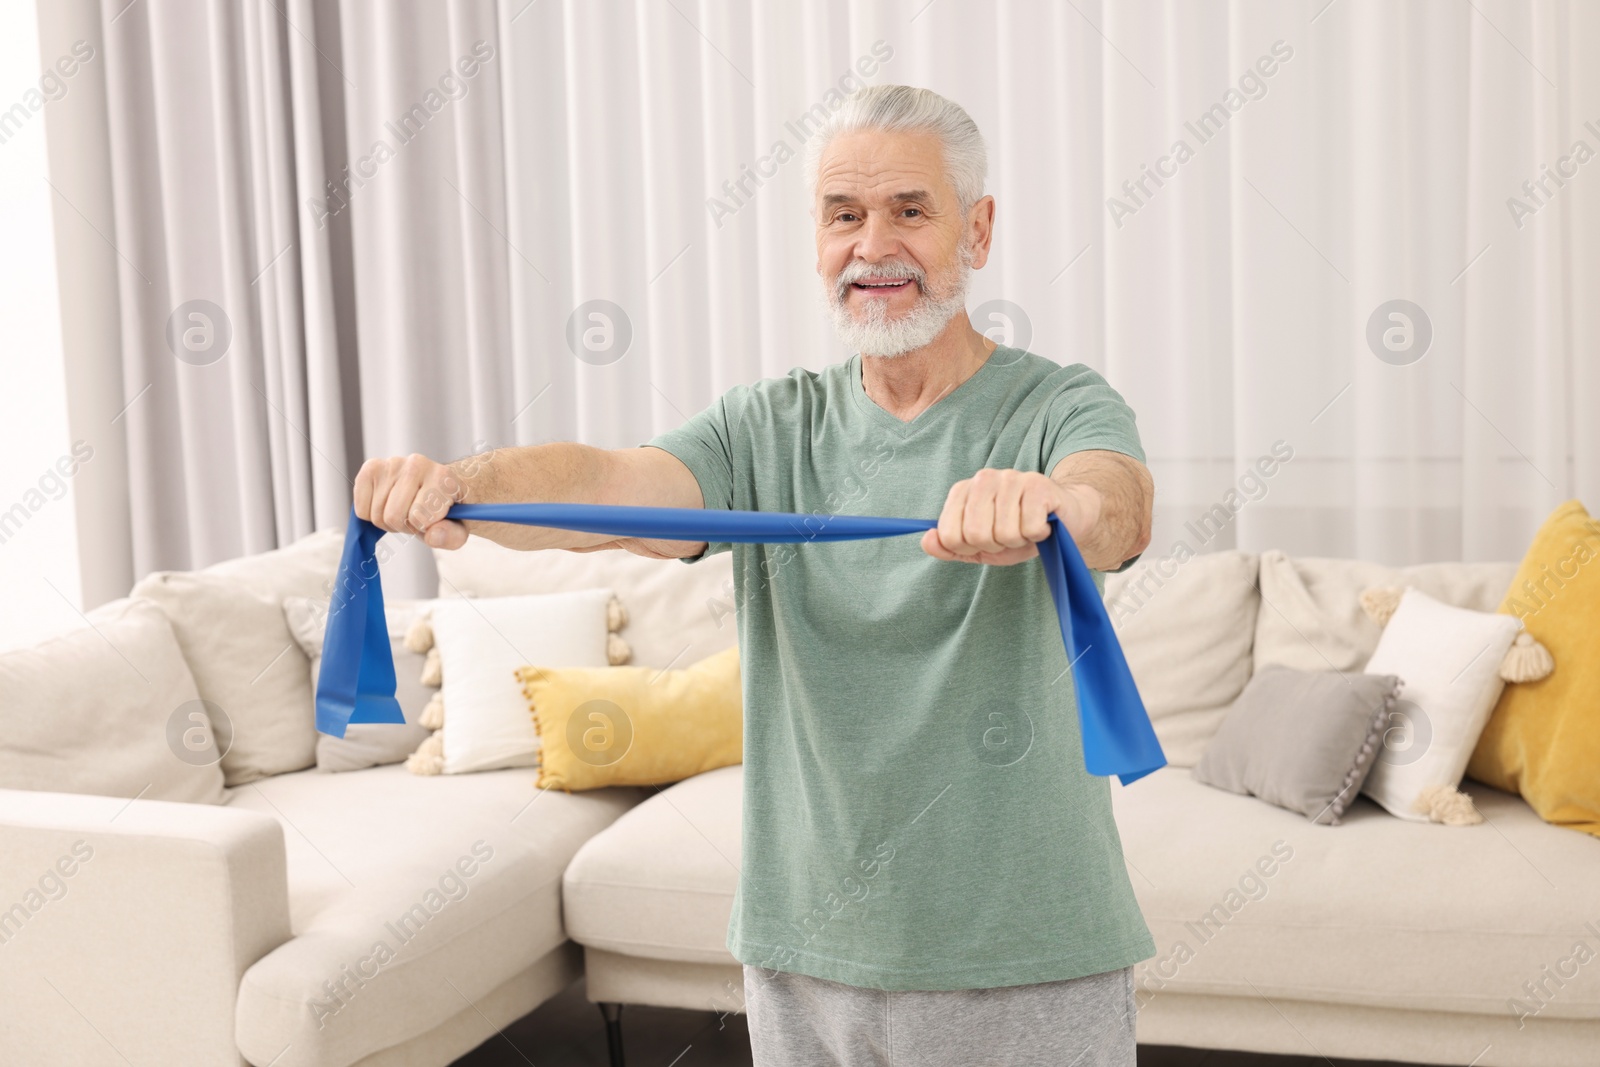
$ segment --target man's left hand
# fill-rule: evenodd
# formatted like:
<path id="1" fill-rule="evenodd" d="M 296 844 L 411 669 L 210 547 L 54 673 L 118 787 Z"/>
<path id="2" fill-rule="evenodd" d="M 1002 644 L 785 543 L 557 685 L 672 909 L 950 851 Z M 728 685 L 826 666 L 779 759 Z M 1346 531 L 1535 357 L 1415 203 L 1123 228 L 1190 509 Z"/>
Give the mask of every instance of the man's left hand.
<path id="1" fill-rule="evenodd" d="M 1083 483 L 1062 486 L 1045 474 L 1007 469 L 983 469 L 970 478 L 952 485 L 936 528 L 923 535 L 922 546 L 927 553 L 943 560 L 1008 566 L 1038 556 L 1037 543 L 1046 539 L 1050 532 L 1049 515 L 1059 516 L 1076 542 L 1082 543 L 1099 523 L 1103 501 L 1098 489 Z"/>

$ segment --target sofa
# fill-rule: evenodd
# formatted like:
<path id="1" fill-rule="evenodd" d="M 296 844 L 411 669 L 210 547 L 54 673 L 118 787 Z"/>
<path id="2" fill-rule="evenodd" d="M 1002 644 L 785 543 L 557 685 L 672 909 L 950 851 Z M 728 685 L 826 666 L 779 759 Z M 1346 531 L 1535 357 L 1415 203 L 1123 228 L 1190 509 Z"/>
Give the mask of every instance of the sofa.
<path id="1" fill-rule="evenodd" d="M 0 678 L 46 673 L 58 684 L 59 715 L 0 696 L 0 777 L 11 745 L 28 767 L 59 750 L 58 778 L 1 779 L 0 810 L 0 1042 L 5 1061 L 33 1064 L 162 1063 L 313 1067 L 447 1064 L 579 978 L 609 1025 L 614 1063 L 622 1063 L 629 1003 L 728 1012 L 743 1009 L 741 970 L 723 945 L 740 858 L 740 767 L 722 768 L 664 788 L 539 793 L 528 769 L 422 777 L 397 764 L 335 774 L 300 768 L 225 786 L 185 779 L 154 800 L 148 783 L 170 773 L 173 707 L 188 707 L 201 680 L 232 672 L 256 687 L 310 666 L 294 646 L 255 673 L 229 660 L 228 626 L 207 619 L 210 643 L 192 634 L 199 577 L 250 588 L 257 610 L 287 595 L 328 595 L 343 533 L 325 530 L 286 547 L 197 572 L 150 576 L 125 599 L 89 612 L 85 629 L 0 659 Z M 1461 828 L 1403 822 L 1362 799 L 1333 827 L 1192 781 L 1188 771 L 1249 677 L 1267 663 L 1358 671 L 1379 635 L 1355 601 L 1365 586 L 1412 584 L 1447 602 L 1491 610 L 1511 580 L 1514 564 L 1434 564 L 1400 571 L 1359 562 L 1221 552 L 1176 563 L 1154 560 L 1107 579 L 1106 599 L 1172 765 L 1113 794 L 1129 871 L 1159 950 L 1138 972 L 1139 1038 L 1148 1043 L 1442 1063 L 1572 1065 L 1593 1063 L 1600 1044 L 1600 966 L 1573 964 L 1577 942 L 1600 948 L 1600 840 L 1542 823 L 1520 799 L 1466 782 L 1486 822 Z M 690 664 L 735 642 L 735 594 L 728 554 L 687 565 L 611 553 L 517 553 L 474 537 L 462 551 L 435 553 L 441 598 L 611 588 L 628 610 L 633 662 L 665 669 Z M 285 687 L 282 718 L 300 736 L 312 709 Z M 94 740 L 115 739 L 109 763 Z"/>
<path id="2" fill-rule="evenodd" d="M 1359 561 L 1293 558 L 1273 551 L 1144 561 L 1106 580 L 1105 599 L 1171 765 L 1125 788 L 1112 781 L 1114 808 L 1132 883 L 1157 945 L 1157 956 L 1135 967 L 1140 1043 L 1425 1063 L 1570 1067 L 1600 1063 L 1600 961 L 1600 873 L 1600 839 L 1546 824 L 1518 797 L 1465 781 L 1485 822 L 1464 828 L 1401 820 L 1361 796 L 1337 826 L 1316 825 L 1298 814 L 1195 782 L 1190 771 L 1249 678 L 1272 663 L 1308 670 L 1359 671 L 1382 633 L 1358 605 L 1361 591 L 1375 586 L 1413 586 L 1460 607 L 1494 611 L 1511 583 L 1516 564 L 1430 564 L 1397 570 Z M 676 784 L 634 807 L 581 847 L 564 874 L 566 933 L 584 949 L 587 995 L 593 1002 L 736 1011 L 742 1007 L 742 971 L 723 946 L 740 860 L 740 767 L 729 767 Z"/>

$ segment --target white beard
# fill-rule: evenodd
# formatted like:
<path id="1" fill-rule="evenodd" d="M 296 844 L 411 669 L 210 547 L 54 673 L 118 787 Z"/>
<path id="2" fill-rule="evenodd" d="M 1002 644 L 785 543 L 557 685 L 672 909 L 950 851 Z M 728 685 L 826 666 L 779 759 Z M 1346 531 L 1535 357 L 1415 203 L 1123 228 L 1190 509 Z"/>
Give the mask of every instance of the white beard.
<path id="1" fill-rule="evenodd" d="M 823 280 L 820 294 L 827 314 L 841 342 L 847 347 L 864 355 L 887 358 L 901 356 L 922 348 L 933 342 L 957 313 L 964 310 L 972 272 L 972 252 L 964 242 L 960 249 L 958 267 L 947 291 L 926 291 L 926 273 L 908 263 L 891 262 L 872 267 L 857 263 L 849 265 L 831 280 Z M 919 285 L 919 299 L 911 309 L 897 318 L 888 318 L 886 301 L 870 300 L 861 318 L 847 305 L 851 283 L 869 277 L 910 277 Z"/>

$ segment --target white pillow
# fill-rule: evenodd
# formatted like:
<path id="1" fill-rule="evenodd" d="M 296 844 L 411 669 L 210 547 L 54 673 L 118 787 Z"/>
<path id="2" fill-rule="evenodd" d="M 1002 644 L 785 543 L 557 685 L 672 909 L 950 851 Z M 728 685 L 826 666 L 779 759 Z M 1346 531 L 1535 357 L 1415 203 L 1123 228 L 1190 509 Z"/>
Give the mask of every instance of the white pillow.
<path id="1" fill-rule="evenodd" d="M 677 559 L 657 560 L 620 550 L 585 552 L 511 549 L 480 536 L 473 536 L 458 550 L 434 550 L 441 598 L 550 594 L 605 587 L 614 591 L 626 607 L 630 618 L 627 631 L 633 664 L 661 668 L 686 667 L 738 643 L 731 553 L 720 552 L 689 565 Z"/>
<path id="2" fill-rule="evenodd" d="M 524 665 L 559 667 L 607 667 L 607 605 L 613 593 L 607 588 L 567 593 L 502 597 L 449 598 L 437 601 L 432 613 L 435 643 L 440 652 L 445 713 L 443 732 L 443 773 L 450 774 L 510 767 L 535 766 L 539 740 L 515 670 Z"/>
<path id="3" fill-rule="evenodd" d="M 1399 676 L 1403 684 L 1383 746 L 1362 791 L 1397 817 L 1428 822 L 1428 815 L 1413 810 L 1413 802 L 1427 786 L 1457 787 L 1501 691 L 1500 665 L 1522 625 L 1513 615 L 1472 611 L 1443 604 L 1414 588 L 1407 588 L 1364 672 Z"/>

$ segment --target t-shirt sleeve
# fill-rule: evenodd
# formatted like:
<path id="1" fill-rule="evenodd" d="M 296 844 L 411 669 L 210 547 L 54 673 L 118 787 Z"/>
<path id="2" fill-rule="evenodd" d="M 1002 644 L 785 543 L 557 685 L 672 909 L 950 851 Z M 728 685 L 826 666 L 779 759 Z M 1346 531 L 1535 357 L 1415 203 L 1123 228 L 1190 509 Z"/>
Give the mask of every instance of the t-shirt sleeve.
<path id="1" fill-rule="evenodd" d="M 700 487 L 704 508 L 727 510 L 732 508 L 733 476 L 733 448 L 728 416 L 728 395 L 724 394 L 707 407 L 676 428 L 658 434 L 643 444 L 670 452 L 688 467 Z M 732 549 L 728 542 L 710 542 L 704 551 L 694 556 L 682 557 L 683 562 L 692 563 L 713 554 Z"/>
<path id="2" fill-rule="evenodd" d="M 1143 463 L 1145 456 L 1136 425 L 1136 416 L 1121 395 L 1095 370 L 1080 366 L 1052 401 L 1047 418 L 1044 439 L 1045 462 L 1044 472 L 1049 475 L 1066 456 L 1077 452 L 1095 450 L 1111 451 L 1127 455 Z M 1110 573 L 1125 571 L 1139 560 L 1141 553 L 1132 557 Z"/>
<path id="3" fill-rule="evenodd" d="M 1080 366 L 1051 401 L 1045 430 L 1046 474 L 1052 472 L 1062 459 L 1075 452 L 1094 450 L 1112 451 L 1128 455 L 1144 463 L 1145 458 L 1136 425 L 1135 414 L 1119 393 L 1095 370 Z"/>

